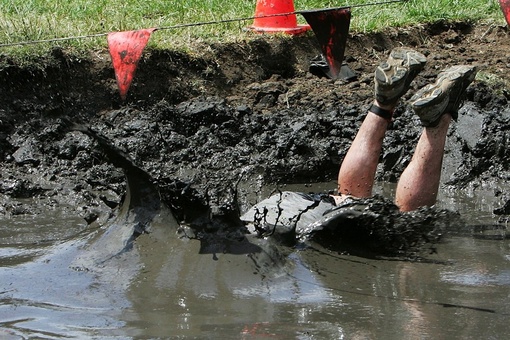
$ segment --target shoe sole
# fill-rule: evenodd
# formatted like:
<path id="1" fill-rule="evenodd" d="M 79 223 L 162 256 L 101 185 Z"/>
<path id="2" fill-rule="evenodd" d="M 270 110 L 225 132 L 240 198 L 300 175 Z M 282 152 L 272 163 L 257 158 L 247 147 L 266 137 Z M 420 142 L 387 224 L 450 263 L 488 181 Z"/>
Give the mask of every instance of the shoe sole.
<path id="1" fill-rule="evenodd" d="M 474 79 L 476 75 L 476 66 L 458 65 L 450 68 L 440 73 L 435 83 L 427 86 L 417 92 L 411 100 L 413 109 L 420 118 L 423 126 L 436 126 L 441 116 L 446 113 L 450 113 L 454 119 L 456 117 L 460 102 L 464 91 Z"/>
<path id="2" fill-rule="evenodd" d="M 379 83 L 382 84 L 391 85 L 401 80 L 406 75 L 405 68 L 409 68 L 409 73 L 417 74 L 423 68 L 426 63 L 426 57 L 422 54 L 413 50 L 405 49 L 393 49 L 391 52 L 387 61 L 381 64 L 376 70 L 376 77 Z M 405 72 L 398 72 L 403 70 Z M 387 76 L 388 73 L 390 77 Z"/>
<path id="3" fill-rule="evenodd" d="M 448 76 L 448 74 L 455 74 L 455 76 L 450 76 L 449 79 L 455 82 L 450 92 L 450 98 L 448 106 L 446 109 L 447 111 L 456 117 L 459 109 L 460 104 L 463 99 L 463 95 L 466 89 L 472 82 L 476 76 L 477 72 L 477 66 L 462 65 L 458 65 L 450 68 L 442 72 L 438 75 L 439 77 L 444 76 Z"/>
<path id="4" fill-rule="evenodd" d="M 376 84 L 378 88 L 378 92 L 386 92 L 385 89 L 390 89 L 396 94 L 390 98 L 376 98 L 381 102 L 391 102 L 391 101 L 399 98 L 407 89 L 409 85 L 418 73 L 422 70 L 426 63 L 426 57 L 422 54 L 416 51 L 408 49 L 393 49 L 390 54 L 387 61 L 383 63 L 376 68 L 375 75 Z"/>

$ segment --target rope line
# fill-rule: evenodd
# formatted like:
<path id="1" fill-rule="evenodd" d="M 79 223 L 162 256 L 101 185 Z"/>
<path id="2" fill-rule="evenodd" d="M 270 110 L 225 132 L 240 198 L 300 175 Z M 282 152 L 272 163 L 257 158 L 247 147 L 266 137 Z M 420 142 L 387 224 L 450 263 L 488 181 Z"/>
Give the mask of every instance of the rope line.
<path id="1" fill-rule="evenodd" d="M 99 33 L 95 34 L 78 36 L 73 36 L 57 38 L 45 39 L 42 40 L 26 41 L 10 43 L 0 44 L 0 48 L 3 47 L 22 45 L 28 45 L 41 43 L 52 42 L 83 39 L 90 38 L 99 37 L 108 35 L 108 33 Z"/>
<path id="2" fill-rule="evenodd" d="M 227 23 L 253 20 L 263 18 L 284 16 L 315 12 L 320 12 L 345 9 L 348 8 L 357 8 L 370 6 L 383 5 L 395 3 L 406 2 L 410 0 L 391 0 L 387 1 L 339 7 L 335 7 L 310 10 L 300 10 L 292 12 L 272 14 L 248 17 L 210 21 L 191 23 L 179 24 L 171 26 L 166 26 L 155 28 L 155 30 L 166 30 L 192 27 Z M 14 46 L 20 46 L 43 43 L 56 42 L 73 40 L 102 37 L 106 36 L 110 33 L 97 33 L 95 34 L 46 39 L 29 41 L 25 41 L 10 43 L 0 44 L 0 48 Z"/>

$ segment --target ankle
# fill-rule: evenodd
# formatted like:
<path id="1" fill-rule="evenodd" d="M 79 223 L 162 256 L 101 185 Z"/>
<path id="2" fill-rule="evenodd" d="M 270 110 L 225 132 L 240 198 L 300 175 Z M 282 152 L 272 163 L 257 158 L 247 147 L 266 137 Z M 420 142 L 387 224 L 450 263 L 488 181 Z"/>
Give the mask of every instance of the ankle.
<path id="1" fill-rule="evenodd" d="M 388 105 L 381 104 L 375 99 L 372 105 L 369 110 L 369 111 L 382 118 L 383 118 L 389 122 L 391 122 L 392 119 L 395 106 L 394 104 Z"/>
<path id="2" fill-rule="evenodd" d="M 445 113 L 441 115 L 438 120 L 433 123 L 429 124 L 431 125 L 426 126 L 426 128 L 430 128 L 435 129 L 445 127 L 447 128 L 450 124 L 453 119 L 451 114 L 449 113 Z"/>
<path id="3" fill-rule="evenodd" d="M 384 104 L 380 103 L 377 99 L 374 99 L 373 105 L 375 105 L 381 109 L 393 112 L 395 109 L 396 104 Z"/>

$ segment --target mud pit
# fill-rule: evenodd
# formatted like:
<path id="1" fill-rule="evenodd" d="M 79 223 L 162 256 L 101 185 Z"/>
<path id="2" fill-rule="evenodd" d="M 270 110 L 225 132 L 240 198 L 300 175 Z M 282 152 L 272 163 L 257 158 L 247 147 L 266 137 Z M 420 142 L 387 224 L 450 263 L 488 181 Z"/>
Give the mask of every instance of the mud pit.
<path id="1" fill-rule="evenodd" d="M 88 223 L 105 225 L 121 203 L 127 187 L 122 169 L 114 166 L 96 140 L 78 131 L 69 131 L 67 120 L 83 122 L 108 139 L 147 173 L 178 221 L 191 223 L 196 230 L 220 230 L 238 225 L 240 214 L 275 190 L 290 190 L 295 183 L 309 184 L 310 191 L 326 193 L 334 190 L 338 168 L 372 100 L 373 90 L 373 71 L 394 46 L 410 46 L 427 55 L 429 61 L 405 99 L 409 99 L 416 90 L 433 81 L 441 69 L 456 64 L 480 64 L 479 78 L 468 88 L 466 103 L 449 134 L 441 190 L 445 194 L 438 205 L 454 211 L 460 206 L 472 207 L 480 213 L 464 216 L 474 224 L 465 234 L 497 230 L 493 238 L 506 239 L 506 220 L 510 212 L 508 131 L 510 126 L 509 90 L 510 76 L 510 34 L 507 27 L 454 23 L 440 23 L 390 31 L 378 34 L 349 36 L 345 60 L 358 77 L 353 81 L 334 81 L 317 77 L 308 72 L 309 61 L 319 53 L 314 36 L 292 38 L 262 37 L 233 44 L 191 46 L 190 54 L 174 51 L 145 51 L 125 103 L 120 101 L 109 56 L 103 52 L 79 56 L 55 47 L 45 58 L 20 66 L 0 55 L 0 156 L 1 162 L 0 213 L 5 221 L 21 217 L 52 216 L 48 212 L 63 210 L 65 216 L 84 219 Z M 382 189 L 395 183 L 408 163 L 421 128 L 404 100 L 398 108 L 385 140 L 377 177 Z M 65 230 L 51 230 L 51 235 L 42 230 L 30 242 L 65 240 L 91 227 L 79 225 Z M 455 200 L 458 193 L 473 200 L 468 204 Z M 279 331 L 299 332 L 289 326 L 280 326 Z M 194 252 L 179 245 L 173 246 L 187 253 Z M 330 337 L 334 331 L 322 330 Z M 134 298 L 135 305 L 144 303 Z"/>
<path id="2" fill-rule="evenodd" d="M 268 37 L 227 45 L 195 46 L 192 54 L 170 51 L 147 51 L 141 61 L 127 101 L 120 102 L 109 57 L 103 53 L 80 58 L 56 47 L 44 58 L 21 68 L 3 57 L 0 107 L 2 176 L 3 214 L 32 214 L 38 210 L 38 206 L 19 206 L 10 202 L 9 198 L 39 197 L 42 202 L 73 202 L 82 216 L 90 222 L 117 206 L 125 190 L 124 178 L 121 171 L 111 165 L 92 139 L 78 132 L 70 132 L 61 118 L 85 123 L 123 150 L 154 179 L 165 202 L 175 209 L 178 220 L 183 221 L 200 211 L 226 217 L 243 211 L 267 195 L 261 187 L 283 188 L 283 184 L 334 181 L 340 164 L 372 100 L 373 89 L 372 72 L 393 47 L 402 45 L 418 49 L 428 56 L 428 64 L 406 97 L 410 98 L 415 90 L 433 81 L 441 69 L 456 64 L 480 64 L 479 80 L 469 88 L 467 103 L 458 123 L 451 129 L 442 182 L 454 188 L 492 188 L 500 203 L 495 209 L 506 214 L 507 193 L 496 185 L 508 178 L 507 126 L 510 113 L 508 107 L 508 28 L 496 26 L 475 26 L 465 23 L 439 24 L 395 30 L 379 34 L 350 36 L 346 49 L 346 61 L 358 78 L 350 81 L 333 81 L 311 75 L 308 71 L 309 62 L 319 51 L 314 36 L 285 39 Z M 398 108 L 386 139 L 377 177 L 379 181 L 396 182 L 409 160 L 421 128 L 404 100 Z"/>

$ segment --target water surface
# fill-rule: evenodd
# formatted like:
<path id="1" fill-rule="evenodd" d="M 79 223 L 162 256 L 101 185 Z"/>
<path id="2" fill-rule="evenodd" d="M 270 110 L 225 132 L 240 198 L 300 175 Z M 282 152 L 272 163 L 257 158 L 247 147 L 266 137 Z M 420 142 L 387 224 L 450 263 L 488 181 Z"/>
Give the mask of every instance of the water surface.
<path id="1" fill-rule="evenodd" d="M 199 254 L 200 246 L 197 240 L 162 239 L 153 237 L 139 238 L 138 248 L 95 271 L 83 270 L 75 265 L 85 243 L 103 230 L 88 227 L 69 206 L 47 210 L 35 215 L 3 216 L 0 222 L 0 337 L 13 339 L 33 337 L 46 338 L 72 337 L 87 338 L 153 338 L 158 337 L 252 339 L 267 338 L 288 339 L 380 339 L 509 338 L 508 319 L 510 315 L 510 243 L 506 238 L 507 228 L 491 213 L 497 203 L 491 189 L 474 191 L 445 191 L 440 197 L 438 206 L 459 210 L 466 226 L 437 246 L 437 253 L 426 256 L 429 261 L 421 262 L 378 260 L 335 253 L 320 248 L 295 250 L 289 253 L 286 266 L 275 270 L 257 268 L 248 255 L 216 254 Z M 393 185 L 379 185 L 376 191 L 390 196 L 394 189 Z M 304 187 L 287 186 L 285 190 L 321 190 L 322 186 Z"/>

